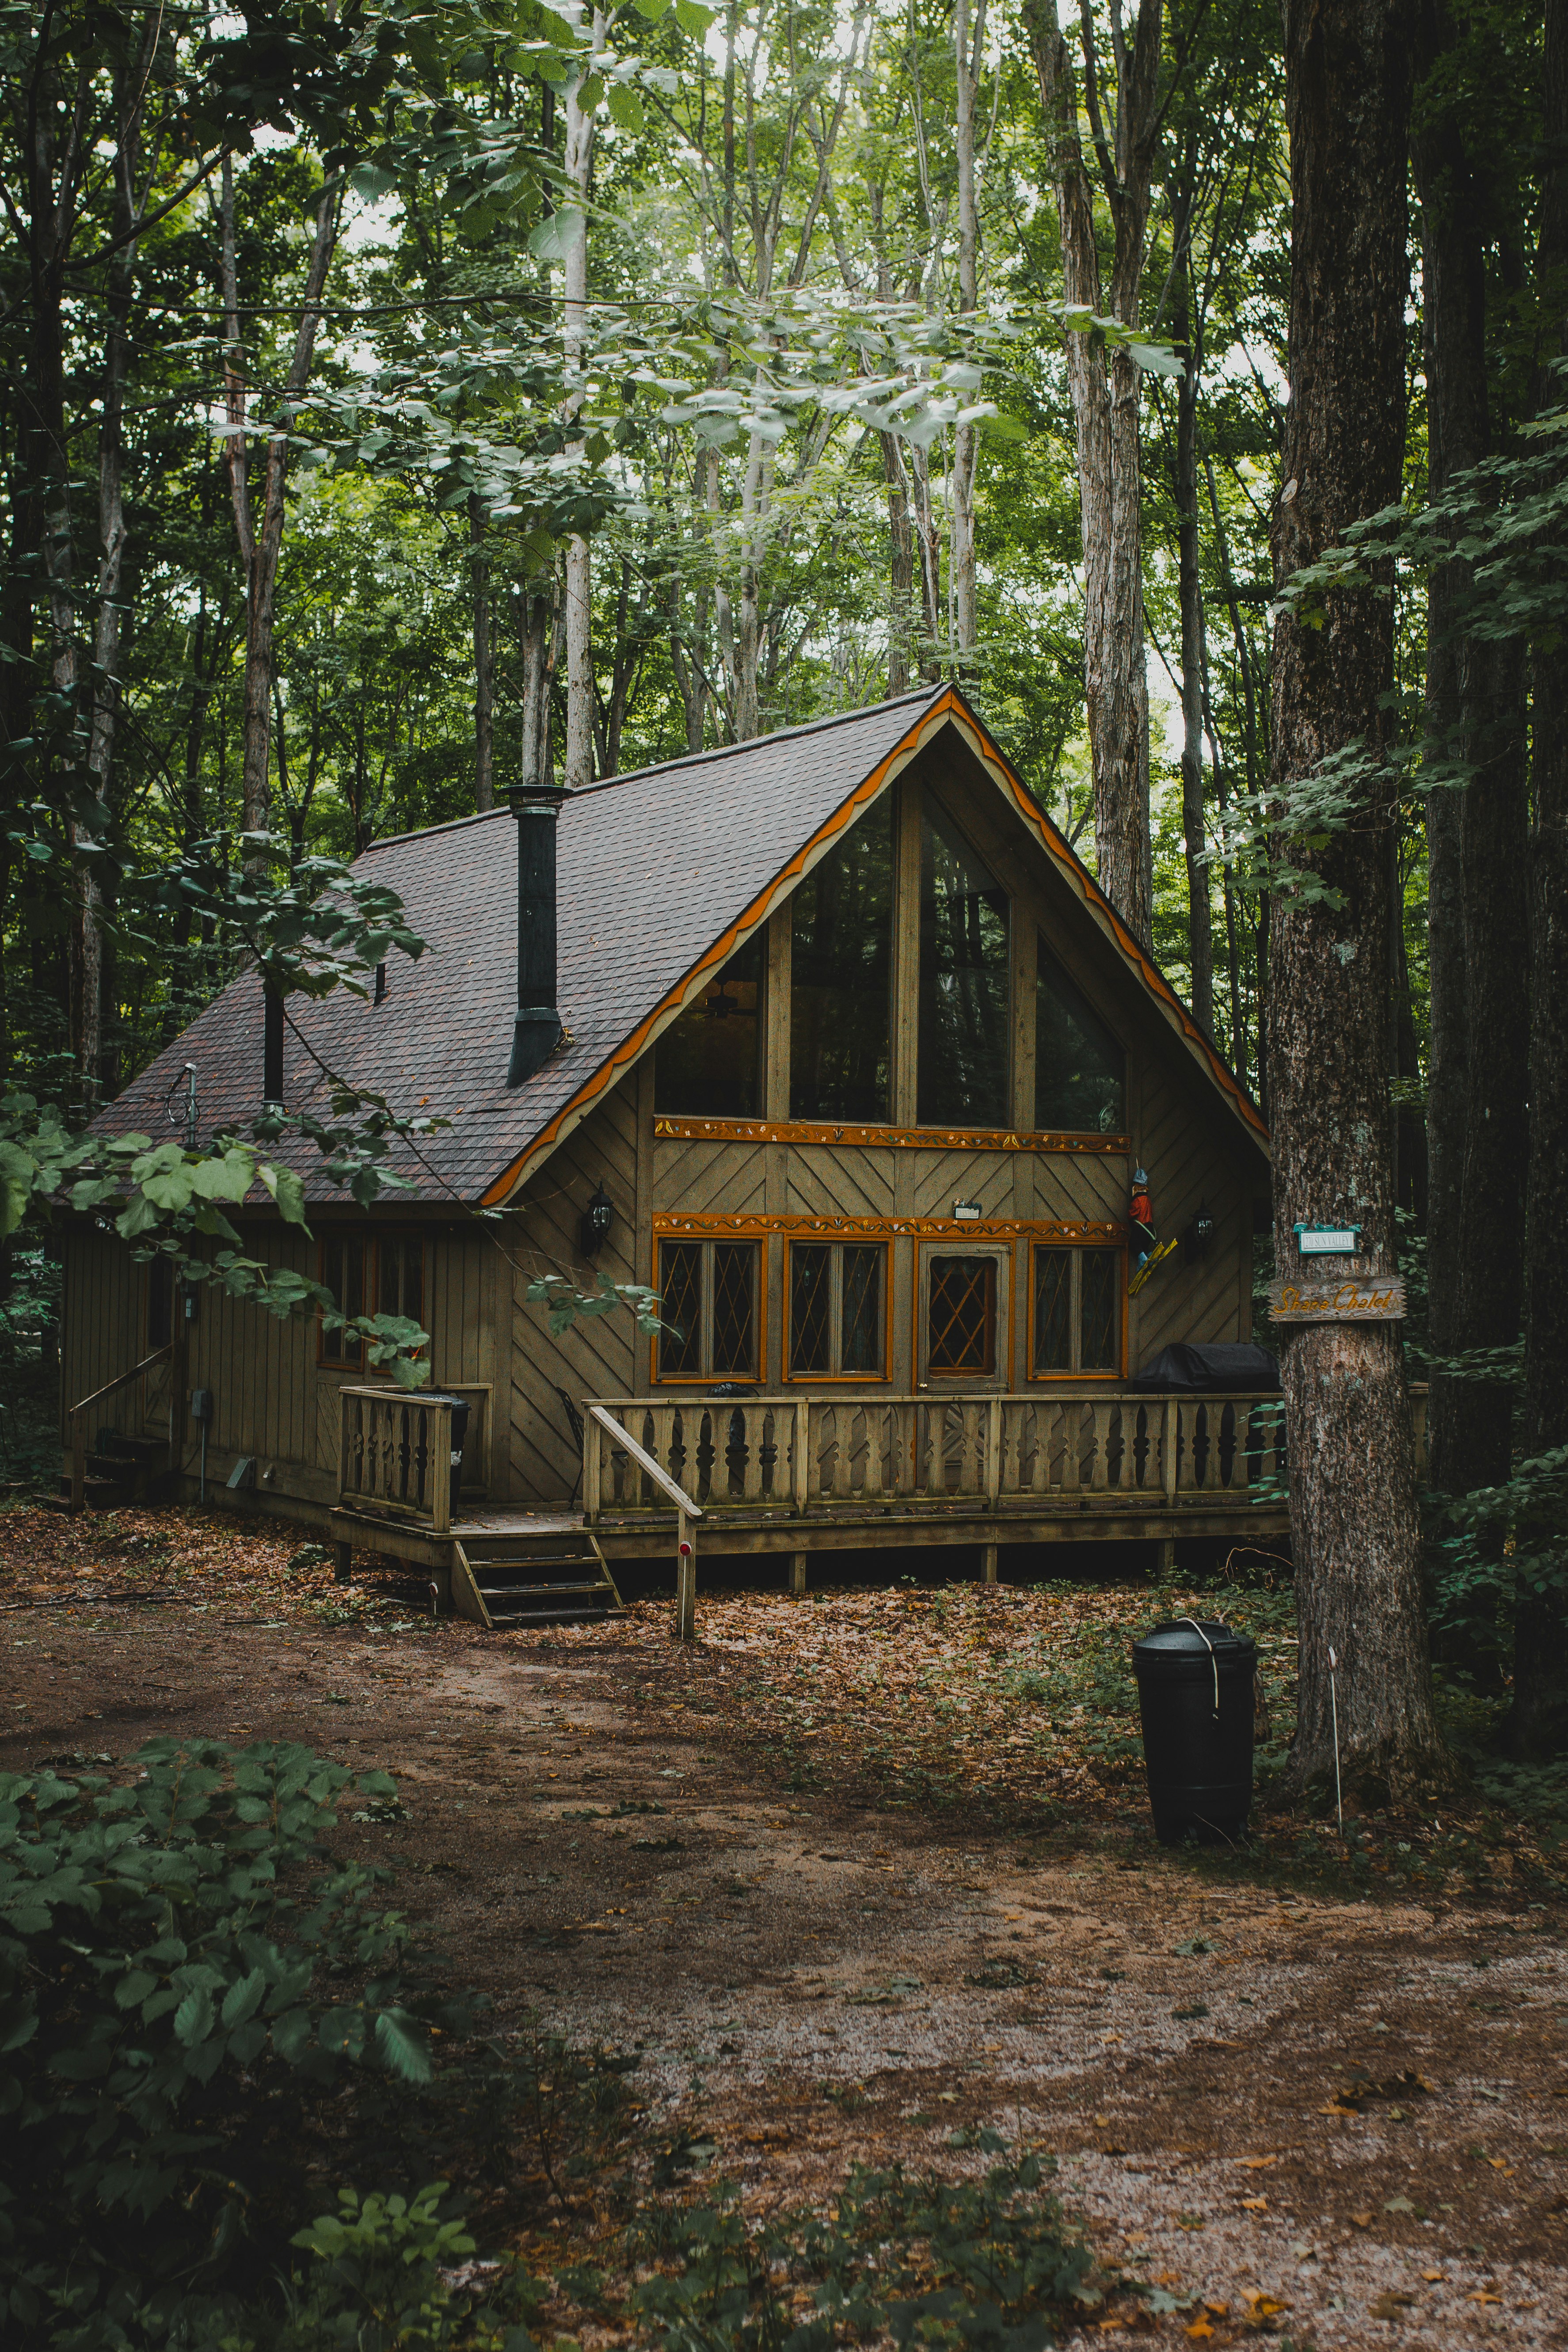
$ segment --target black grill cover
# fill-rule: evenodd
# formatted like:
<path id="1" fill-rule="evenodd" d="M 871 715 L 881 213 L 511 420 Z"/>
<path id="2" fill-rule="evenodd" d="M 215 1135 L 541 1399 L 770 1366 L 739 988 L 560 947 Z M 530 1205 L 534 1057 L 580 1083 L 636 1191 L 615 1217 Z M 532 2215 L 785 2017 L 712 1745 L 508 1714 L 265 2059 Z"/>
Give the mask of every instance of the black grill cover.
<path id="1" fill-rule="evenodd" d="M 1132 1385 L 1136 1390 L 1161 1392 L 1278 1392 L 1279 1385 L 1278 1360 L 1268 1350 L 1250 1343 L 1177 1343 L 1168 1345 L 1137 1374 Z"/>

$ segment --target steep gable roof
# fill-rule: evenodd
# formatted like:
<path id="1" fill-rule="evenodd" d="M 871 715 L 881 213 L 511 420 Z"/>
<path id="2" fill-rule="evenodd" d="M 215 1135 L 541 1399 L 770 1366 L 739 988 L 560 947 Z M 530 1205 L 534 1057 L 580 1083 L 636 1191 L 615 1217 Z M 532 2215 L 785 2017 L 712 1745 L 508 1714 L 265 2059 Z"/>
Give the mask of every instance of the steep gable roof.
<path id="1" fill-rule="evenodd" d="M 399 1162 L 425 1194 L 495 1203 L 509 1198 L 723 961 L 761 925 L 847 825 L 945 727 L 955 726 L 1119 954 L 1129 960 L 1163 1014 L 1257 1142 L 1266 1134 L 1256 1108 L 953 688 L 929 688 L 861 710 L 619 777 L 571 796 L 559 824 L 559 997 L 565 1043 L 521 1088 L 504 1085 L 515 997 L 516 859 L 510 814 L 504 810 L 376 844 L 360 863 L 398 893 L 428 952 L 415 965 L 394 960 L 386 1001 L 374 1006 L 342 992 L 320 1003 L 291 1003 L 285 1057 L 285 1099 L 301 1103 L 325 1094 L 324 1068 L 388 1097 L 402 1114 L 420 1110 L 452 1121 Z M 262 994 L 253 975 L 238 978 L 101 1116 L 105 1128 L 166 1132 L 163 1108 L 186 1061 L 196 1064 L 202 1129 L 248 1122 L 260 1107 Z M 310 1153 L 295 1156 L 313 1197 L 331 1197 Z"/>

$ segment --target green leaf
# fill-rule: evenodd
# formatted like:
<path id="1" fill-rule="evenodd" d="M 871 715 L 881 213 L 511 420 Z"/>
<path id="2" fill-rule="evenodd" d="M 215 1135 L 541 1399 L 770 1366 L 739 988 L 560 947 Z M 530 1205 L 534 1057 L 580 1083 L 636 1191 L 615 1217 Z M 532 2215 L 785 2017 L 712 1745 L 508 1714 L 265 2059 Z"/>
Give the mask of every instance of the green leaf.
<path id="1" fill-rule="evenodd" d="M 224 2000 L 221 2014 L 225 2028 L 237 2027 L 253 2016 L 264 1999 L 268 1987 L 268 1979 L 264 1969 L 257 1968 L 231 1986 Z"/>
<path id="2" fill-rule="evenodd" d="M 390 2071 L 407 2082 L 426 2083 L 431 2078 L 431 2069 L 427 2040 L 405 2011 L 395 2010 L 384 2011 L 376 2018 L 375 2043 Z"/>
<path id="3" fill-rule="evenodd" d="M 538 258 L 547 262 L 563 262 L 584 230 L 585 217 L 581 210 L 562 206 L 537 224 L 528 236 L 529 250 Z"/>
<path id="4" fill-rule="evenodd" d="M 607 93 L 607 109 L 612 121 L 617 128 L 634 134 L 644 131 L 646 120 L 642 100 L 637 90 L 626 84 L 616 82 L 610 85 Z"/>
<path id="5" fill-rule="evenodd" d="M 176 2038 L 189 2049 L 205 2041 L 211 2032 L 215 2021 L 214 2008 L 210 1994 L 205 1986 L 198 1986 L 186 1994 L 174 2013 L 174 2029 Z"/>

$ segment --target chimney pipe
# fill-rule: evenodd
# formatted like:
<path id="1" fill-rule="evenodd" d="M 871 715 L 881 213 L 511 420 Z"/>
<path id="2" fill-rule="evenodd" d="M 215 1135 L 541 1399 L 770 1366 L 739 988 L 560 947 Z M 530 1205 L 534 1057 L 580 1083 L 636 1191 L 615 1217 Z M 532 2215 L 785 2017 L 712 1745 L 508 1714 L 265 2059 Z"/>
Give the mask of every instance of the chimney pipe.
<path id="1" fill-rule="evenodd" d="M 507 1084 L 515 1087 L 531 1076 L 552 1055 L 563 1033 L 557 1005 L 557 821 L 566 789 L 536 782 L 508 790 L 508 800 L 518 826 L 518 998 Z"/>

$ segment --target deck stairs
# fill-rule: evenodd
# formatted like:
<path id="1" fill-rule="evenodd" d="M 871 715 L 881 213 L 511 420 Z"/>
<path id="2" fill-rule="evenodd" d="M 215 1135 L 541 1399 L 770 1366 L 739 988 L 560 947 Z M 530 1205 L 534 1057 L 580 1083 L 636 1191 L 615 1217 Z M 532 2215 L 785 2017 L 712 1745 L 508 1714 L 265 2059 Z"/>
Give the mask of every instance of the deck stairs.
<path id="1" fill-rule="evenodd" d="M 168 1439 L 132 1435 L 107 1429 L 99 1431 L 96 1444 L 87 1453 L 84 1507 L 106 1509 L 156 1499 L 160 1480 L 169 1463 Z M 59 1502 L 68 1504 L 70 1488 L 68 1462 L 59 1480 Z"/>
<path id="2" fill-rule="evenodd" d="M 456 1612 L 494 1631 L 603 1622 L 624 1606 L 596 1539 L 579 1518 L 542 1518 L 492 1530 L 465 1528 L 455 1541 L 451 1596 Z"/>

